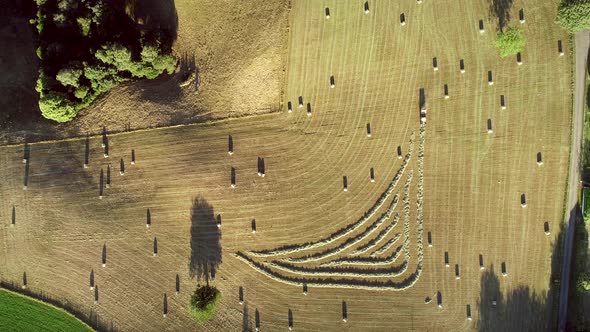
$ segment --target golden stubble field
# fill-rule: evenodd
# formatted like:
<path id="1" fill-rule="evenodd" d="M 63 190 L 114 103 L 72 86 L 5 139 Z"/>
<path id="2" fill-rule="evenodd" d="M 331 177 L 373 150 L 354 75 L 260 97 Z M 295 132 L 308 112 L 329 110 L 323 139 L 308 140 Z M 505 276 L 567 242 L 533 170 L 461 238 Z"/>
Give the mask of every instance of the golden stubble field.
<path id="1" fill-rule="evenodd" d="M 261 331 L 286 330 L 291 309 L 294 330 L 336 330 L 421 331 L 475 330 L 482 311 L 518 309 L 498 322 L 479 323 L 490 330 L 514 319 L 539 329 L 548 329 L 552 314 L 528 308 L 528 297 L 509 295 L 528 286 L 528 295 L 542 295 L 549 289 L 552 247 L 562 218 L 568 160 L 571 99 L 571 50 L 568 37 L 552 24 L 556 2 L 514 2 L 511 24 L 518 24 L 518 9 L 524 7 L 527 21 L 522 27 L 528 42 L 519 67 L 514 57 L 500 59 L 492 43 L 494 32 L 486 2 L 428 1 L 369 1 L 370 13 L 364 14 L 363 1 L 308 1 L 292 2 L 285 91 L 282 113 L 200 125 L 143 131 L 109 136 L 110 158 L 104 158 L 100 137 L 90 138 L 90 168 L 84 169 L 85 140 L 30 145 L 28 189 L 23 191 L 23 146 L 0 148 L 0 221 L 0 278 L 19 283 L 26 270 L 29 288 L 66 300 L 85 310 L 95 309 L 100 317 L 122 330 L 237 330 L 254 327 L 258 309 Z M 324 280 L 354 280 L 358 284 L 387 280 L 399 283 L 420 269 L 418 280 L 407 290 L 368 290 L 308 285 L 308 295 L 298 286 L 274 280 L 234 256 L 237 251 L 264 265 L 267 260 L 252 253 L 324 239 L 354 223 L 379 200 L 403 165 L 396 152 L 398 145 L 406 156 L 413 132 L 413 151 L 402 176 L 385 203 L 365 225 L 324 246 L 310 249 L 312 256 L 356 238 L 385 211 L 396 194 L 400 199 L 393 210 L 400 218 L 386 239 L 400 233 L 403 255 L 392 266 L 408 261 L 406 271 L 393 277 L 339 277 L 350 272 L 340 268 L 337 278 L 325 273 Z M 200 194 L 221 218 L 222 262 L 216 270 L 214 283 L 224 294 L 215 318 L 199 329 L 187 314 L 188 299 L 197 282 L 188 275 L 191 252 L 191 206 Z M 491 308 L 488 296 L 480 307 L 481 276 L 493 266 L 499 282 L 498 306 Z M 418 99 L 420 87 L 425 89 L 428 110 L 426 127 L 421 137 Z M 111 188 L 98 200 L 99 173 L 111 165 Z M 329 258 L 343 259 L 387 226 L 384 222 L 372 236 Z M 307 276 L 273 267 L 276 275 L 310 281 L 314 276 Z M 99 304 L 88 286 L 91 269 L 99 289 Z M 257 157 L 265 159 L 265 178 L 257 175 Z M 557 40 L 563 40 L 565 57 L 558 57 Z M 101 268 L 101 250 L 106 243 L 107 264 Z M 168 298 L 168 317 L 162 317 L 164 293 Z M 233 137 L 234 155 L 228 155 L 228 134 Z M 230 187 L 231 167 L 235 169 L 236 189 Z M 487 70 L 493 70 L 494 85 L 487 85 Z M 175 295 L 175 275 L 180 276 L 180 294 Z M 146 209 L 150 209 L 152 227 L 146 228 Z M 484 19 L 486 32 L 478 33 L 478 20 Z M 238 304 L 239 287 L 244 289 L 244 305 Z M 347 307 L 347 322 L 342 322 L 342 301 Z M 529 322 L 517 314 L 538 313 Z M 120 158 L 125 162 L 125 176 L 119 176 Z M 135 150 L 137 165 L 130 165 L 131 148 Z M 542 152 L 544 165 L 537 166 L 536 153 Z M 467 304 L 471 305 L 472 321 L 465 319 Z M 478 255 L 482 254 L 486 271 L 480 271 Z M 16 212 L 15 226 L 10 226 L 12 206 Z M 544 235 L 544 222 L 550 223 L 551 235 Z M 459 59 L 464 59 L 466 73 L 459 72 Z M 443 85 L 448 84 L 450 99 L 444 99 Z M 158 242 L 158 257 L 153 256 L 154 236 Z M 407 25 L 399 26 L 400 14 L 405 13 Z M 500 108 L 500 95 L 505 95 L 506 110 Z M 432 232 L 432 248 L 427 245 L 426 233 Z M 437 307 L 436 292 L 442 295 L 442 308 Z M 432 58 L 437 57 L 439 71 L 433 71 Z M 493 133 L 487 133 L 487 119 L 493 122 Z M 281 258 L 304 257 L 296 251 Z M 445 268 L 444 253 L 448 251 L 450 267 Z M 459 264 L 460 280 L 455 278 L 454 265 Z M 348 192 L 343 191 L 343 176 L 347 176 Z M 506 264 L 507 276 L 501 276 L 501 263 Z M 256 219 L 256 234 L 251 233 L 252 219 Z M 526 208 L 520 207 L 523 192 L 526 196 Z M 304 108 L 298 108 L 298 97 L 303 96 Z M 374 168 L 375 182 L 370 182 L 370 168 Z M 325 19 L 325 7 L 330 7 L 330 20 Z M 330 75 L 335 78 L 335 87 L 330 89 Z M 300 265 L 319 269 L 317 263 Z M 411 185 L 406 188 L 409 174 L 413 174 Z M 286 112 L 289 100 L 294 112 Z M 305 114 L 309 102 L 312 116 Z M 371 138 L 365 131 L 370 122 Z"/>

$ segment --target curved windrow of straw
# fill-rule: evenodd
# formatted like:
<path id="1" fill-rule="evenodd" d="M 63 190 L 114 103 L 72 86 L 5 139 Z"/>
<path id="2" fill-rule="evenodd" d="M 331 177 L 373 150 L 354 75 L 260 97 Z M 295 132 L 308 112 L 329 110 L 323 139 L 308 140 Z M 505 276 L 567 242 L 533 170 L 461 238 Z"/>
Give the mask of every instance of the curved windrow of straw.
<path id="1" fill-rule="evenodd" d="M 404 238 L 405 236 L 403 245 L 404 251 L 406 258 L 405 258 L 408 262 L 411 258 L 410 249 L 410 210 L 411 206 L 410 195 L 410 189 L 411 183 L 413 176 L 413 171 L 410 171 L 407 176 L 404 191 Z"/>
<path id="2" fill-rule="evenodd" d="M 374 248 L 374 246 L 378 243 L 390 233 L 397 223 L 399 219 L 399 214 L 396 213 L 391 223 L 376 236 L 376 237 L 372 239 L 364 245 L 356 249 L 353 253 L 353 255 L 357 255 L 362 254 Z"/>
<path id="3" fill-rule="evenodd" d="M 387 189 L 382 194 L 375 204 L 359 219 L 355 222 L 337 231 L 326 238 L 313 242 L 309 242 L 304 244 L 290 245 L 274 249 L 248 252 L 250 256 L 259 257 L 265 257 L 295 253 L 305 250 L 314 249 L 331 243 L 340 239 L 353 232 L 369 220 L 390 196 L 401 178 L 411 158 L 413 150 L 413 145 L 414 135 L 412 132 L 408 151 L 398 171 Z"/>
<path id="4" fill-rule="evenodd" d="M 398 233 L 395 237 L 386 242 L 384 245 L 379 248 L 374 252 L 369 255 L 372 257 L 376 257 L 374 256 L 380 255 L 387 251 L 401 236 L 402 235 Z M 401 248 L 403 248 L 403 246 L 398 247 Z"/>
<path id="5" fill-rule="evenodd" d="M 300 263 L 307 262 L 315 261 L 327 258 L 338 254 L 362 241 L 366 238 L 372 233 L 384 222 L 391 217 L 391 215 L 397 204 L 398 200 L 398 194 L 393 199 L 386 212 L 381 215 L 377 220 L 368 227 L 361 233 L 355 237 L 347 239 L 345 242 L 335 247 L 324 250 L 324 251 L 306 256 L 294 258 L 288 258 L 287 261 Z"/>
<path id="6" fill-rule="evenodd" d="M 398 246 L 394 252 L 389 256 L 385 258 L 380 258 L 372 256 L 370 257 L 346 258 L 342 258 L 332 261 L 321 264 L 321 266 L 330 266 L 351 265 L 374 266 L 386 265 L 395 262 L 402 252 L 403 246 Z M 392 244 L 401 237 L 401 234 L 397 234 L 392 240 L 393 240 Z"/>
<path id="7" fill-rule="evenodd" d="M 298 278 L 281 275 L 263 264 L 257 262 L 240 252 L 238 252 L 233 255 L 255 270 L 273 280 L 286 284 L 297 286 L 305 285 L 309 287 L 326 288 L 341 288 L 350 289 L 373 290 L 380 290 L 401 291 L 409 288 L 413 286 L 417 280 L 416 272 L 412 274 L 400 282 L 396 282 L 391 280 L 383 281 L 370 281 L 362 279 L 348 279 L 342 278 L 338 279 L 306 278 Z"/>
<path id="8" fill-rule="evenodd" d="M 391 278 L 396 277 L 404 273 L 407 267 L 407 262 L 403 262 L 398 266 L 392 266 L 383 268 L 369 269 L 362 269 L 351 267 L 321 267 L 313 268 L 303 267 L 287 263 L 277 261 L 274 261 L 267 264 L 276 269 L 295 274 L 305 276 L 318 276 L 341 277 L 355 277 L 359 278 L 382 277 L 387 277 Z"/>

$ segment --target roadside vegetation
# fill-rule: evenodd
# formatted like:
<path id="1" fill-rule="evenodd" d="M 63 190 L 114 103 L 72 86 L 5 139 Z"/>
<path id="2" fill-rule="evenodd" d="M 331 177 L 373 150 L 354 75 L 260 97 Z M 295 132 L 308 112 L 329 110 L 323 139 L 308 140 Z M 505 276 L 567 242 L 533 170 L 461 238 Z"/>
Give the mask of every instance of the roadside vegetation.
<path id="1" fill-rule="evenodd" d="M 173 73 L 176 67 L 177 61 L 171 54 L 173 36 L 170 31 L 145 23 L 144 18 L 134 15 L 138 7 L 131 7 L 123 1 L 91 0 L 36 0 L 37 8 L 36 18 L 30 21 L 35 25 L 39 35 L 39 45 L 36 52 L 41 62 L 36 88 L 40 96 L 39 107 L 44 117 L 59 122 L 67 122 L 74 118 L 80 110 L 90 105 L 96 98 L 120 84 L 129 80 L 141 78 L 154 79 L 164 72 Z"/>
<path id="2" fill-rule="evenodd" d="M 583 188 L 582 193 L 582 222 L 576 224 L 574 239 L 574 246 L 571 281 L 572 287 L 570 294 L 571 302 L 569 315 L 576 331 L 585 331 L 590 330 L 590 317 L 587 312 L 590 307 L 590 256 L 588 232 L 588 223 L 590 220 L 590 188 Z M 587 76 L 586 83 L 586 106 L 584 116 L 584 120 L 581 164 L 581 173 L 583 185 L 587 186 L 590 179 L 590 94 L 590 77 Z"/>
<path id="3" fill-rule="evenodd" d="M 70 314 L 64 311 L 34 299 L 2 289 L 0 289 L 0 331 L 80 331 L 93 331 L 91 328 Z"/>
<path id="4" fill-rule="evenodd" d="M 203 286 L 197 284 L 197 288 L 194 293 L 191 297 L 190 304 L 190 310 L 192 315 L 198 323 L 203 323 L 209 320 L 213 315 L 215 311 L 216 305 L 221 298 L 221 294 L 219 290 L 215 287 L 207 284 Z"/>
<path id="5" fill-rule="evenodd" d="M 575 33 L 585 29 L 590 28 L 590 0 L 562 0 L 558 8 L 558 12 L 556 21 L 562 28 L 571 33 Z"/>

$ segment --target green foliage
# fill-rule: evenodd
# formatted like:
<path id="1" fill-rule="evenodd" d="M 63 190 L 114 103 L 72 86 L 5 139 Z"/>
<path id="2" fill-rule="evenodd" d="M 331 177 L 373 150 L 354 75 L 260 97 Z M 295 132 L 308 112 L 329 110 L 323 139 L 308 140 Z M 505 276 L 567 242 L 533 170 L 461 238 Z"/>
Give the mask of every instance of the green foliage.
<path id="1" fill-rule="evenodd" d="M 502 57 L 505 57 L 517 54 L 523 50 L 526 43 L 522 31 L 518 28 L 510 27 L 504 31 L 500 31 L 497 36 L 495 44 L 499 50 Z"/>
<path id="2" fill-rule="evenodd" d="M 83 70 L 72 67 L 65 67 L 67 68 L 63 68 L 56 74 L 56 79 L 60 82 L 65 86 L 69 85 L 74 87 L 78 87 L 79 85 L 79 80 L 83 73 Z"/>
<path id="3" fill-rule="evenodd" d="M 53 306 L 48 305 L 40 301 L 35 300 L 28 297 L 4 290 L 0 290 L 0 331 L 70 331 L 74 332 L 79 331 L 85 331 L 90 332 L 94 330 L 70 314 Z"/>
<path id="4" fill-rule="evenodd" d="M 582 272 L 578 274 L 576 284 L 576 289 L 580 292 L 589 292 L 590 290 L 590 274 L 586 272 Z"/>
<path id="5" fill-rule="evenodd" d="M 42 95 L 39 101 L 39 107 L 41 111 L 43 116 L 49 119 L 53 120 L 57 122 L 67 122 L 74 118 L 78 110 L 70 103 L 68 98 L 66 94 L 57 92 L 50 91 Z"/>
<path id="6" fill-rule="evenodd" d="M 37 47 L 36 52 L 37 57 L 40 59 L 42 59 L 42 49 L 41 47 Z"/>
<path id="7" fill-rule="evenodd" d="M 198 323 L 202 323 L 207 321 L 213 316 L 215 309 L 216 305 L 221 298 L 221 293 L 215 287 L 207 285 L 202 286 L 197 284 L 197 288 L 194 293 L 191 297 L 190 304 L 190 309 L 191 313 Z"/>
<path id="8" fill-rule="evenodd" d="M 92 21 L 91 18 L 83 17 L 78 17 L 77 20 L 78 25 L 79 25 L 82 35 L 87 36 L 89 36 L 88 35 L 90 31 L 90 25 Z"/>
<path id="9" fill-rule="evenodd" d="M 586 223 L 589 219 L 590 221 L 590 189 L 584 188 L 583 191 L 583 196 L 584 206 L 582 207 L 583 209 L 583 218 Z M 588 144 L 587 142 L 584 144 Z"/>
<path id="10" fill-rule="evenodd" d="M 575 33 L 585 29 L 590 28 L 590 0 L 562 0 L 559 6 L 556 21 L 562 28 L 571 33 Z"/>
<path id="11" fill-rule="evenodd" d="M 74 93 L 75 97 L 79 99 L 84 99 L 87 95 L 89 91 L 89 87 L 85 86 L 81 86 L 76 89 Z"/>

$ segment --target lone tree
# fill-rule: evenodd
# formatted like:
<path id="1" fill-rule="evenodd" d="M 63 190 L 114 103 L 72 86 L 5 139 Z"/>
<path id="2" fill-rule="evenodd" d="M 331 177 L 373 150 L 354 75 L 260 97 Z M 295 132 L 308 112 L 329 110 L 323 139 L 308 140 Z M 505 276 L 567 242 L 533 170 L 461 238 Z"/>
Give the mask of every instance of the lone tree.
<path id="1" fill-rule="evenodd" d="M 497 36 L 496 42 L 496 46 L 499 50 L 502 57 L 511 56 L 523 51 L 524 47 L 526 44 L 522 31 L 518 28 L 510 27 L 504 31 L 500 31 Z"/>
<path id="2" fill-rule="evenodd" d="M 590 0 L 562 0 L 559 6 L 556 21 L 562 28 L 571 33 L 575 33 L 581 31 L 590 27 Z"/>
<path id="3" fill-rule="evenodd" d="M 208 284 L 202 286 L 199 284 L 191 297 L 190 304 L 190 310 L 192 315 L 196 320 L 197 322 L 202 323 L 207 321 L 213 316 L 215 309 L 216 305 L 221 298 L 221 294 L 217 288 Z"/>

